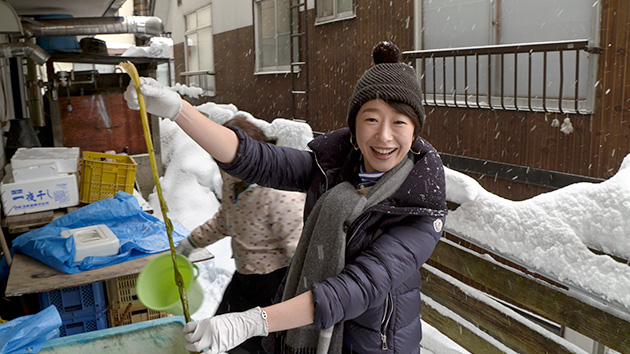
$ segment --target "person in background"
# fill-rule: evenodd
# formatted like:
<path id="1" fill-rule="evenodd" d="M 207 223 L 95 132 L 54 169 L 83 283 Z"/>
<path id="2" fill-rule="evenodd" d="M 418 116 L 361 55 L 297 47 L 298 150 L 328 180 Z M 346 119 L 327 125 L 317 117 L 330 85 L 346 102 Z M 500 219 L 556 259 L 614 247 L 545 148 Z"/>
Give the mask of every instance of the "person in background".
<path id="1" fill-rule="evenodd" d="M 218 211 L 211 219 L 194 229 L 187 238 L 181 241 L 176 248 L 178 254 L 188 257 L 194 249 L 207 246 L 231 235 L 233 257 L 235 260 L 236 270 L 224 293 L 216 314 L 247 310 L 256 306 L 266 306 L 271 305 L 296 249 L 303 225 L 304 193 L 277 190 L 247 183 L 229 175 L 222 171 L 221 175 L 223 180 L 221 205 Z M 240 128 L 250 137 L 258 141 L 271 142 L 257 126 L 242 117 L 236 117 L 224 124 Z M 231 353 L 264 353 L 260 338 L 251 338 L 229 352 Z"/>
<path id="2" fill-rule="evenodd" d="M 400 61 L 400 50 L 392 42 L 381 42 L 373 48 L 374 65 L 365 72 L 356 84 L 349 103 L 347 119 L 348 127 L 327 133 L 309 142 L 309 152 L 257 142 L 240 129 L 221 126 L 209 120 L 173 92 L 150 79 L 143 78 L 140 90 L 145 96 L 148 112 L 173 120 L 218 161 L 224 171 L 245 181 L 275 188 L 307 192 L 303 232 L 283 287 L 282 301 L 267 307 L 254 307 L 245 311 L 228 313 L 188 323 L 183 327 L 189 350 L 195 351 L 209 348 L 209 353 L 221 353 L 252 337 L 277 333 L 264 342 L 276 353 L 419 353 L 422 334 L 420 316 L 420 267 L 428 259 L 440 237 L 446 212 L 444 169 L 438 153 L 428 142 L 419 136 L 425 120 L 420 87 L 414 68 Z M 135 91 L 131 86 L 125 96 L 130 108 L 138 109 Z"/>

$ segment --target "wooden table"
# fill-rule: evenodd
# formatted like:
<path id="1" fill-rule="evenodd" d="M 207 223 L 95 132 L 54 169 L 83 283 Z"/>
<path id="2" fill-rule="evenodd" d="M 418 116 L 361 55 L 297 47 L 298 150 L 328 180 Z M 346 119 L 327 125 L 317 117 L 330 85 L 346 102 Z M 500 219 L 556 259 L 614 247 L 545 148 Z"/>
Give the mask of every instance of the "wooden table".
<path id="1" fill-rule="evenodd" d="M 5 296 L 10 297 L 33 293 L 47 292 L 51 290 L 83 285 L 115 278 L 128 275 L 138 274 L 147 263 L 159 254 L 152 255 L 96 269 L 73 274 L 69 274 L 61 272 L 42 263 L 24 254 L 16 252 L 14 256 L 9 275 L 5 292 Z M 189 258 L 192 262 L 197 262 L 211 259 L 215 256 L 203 248 L 194 251 Z"/>

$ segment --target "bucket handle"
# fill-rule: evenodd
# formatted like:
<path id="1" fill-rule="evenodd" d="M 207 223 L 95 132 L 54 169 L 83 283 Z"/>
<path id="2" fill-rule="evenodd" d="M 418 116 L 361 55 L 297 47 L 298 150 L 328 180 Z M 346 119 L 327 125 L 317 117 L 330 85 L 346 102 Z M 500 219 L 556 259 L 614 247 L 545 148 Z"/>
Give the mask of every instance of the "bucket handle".
<path id="1" fill-rule="evenodd" d="M 193 272 L 194 275 L 193 280 L 196 280 L 198 277 L 200 273 L 198 266 L 196 264 L 192 263 L 192 265 L 194 269 L 197 272 Z"/>

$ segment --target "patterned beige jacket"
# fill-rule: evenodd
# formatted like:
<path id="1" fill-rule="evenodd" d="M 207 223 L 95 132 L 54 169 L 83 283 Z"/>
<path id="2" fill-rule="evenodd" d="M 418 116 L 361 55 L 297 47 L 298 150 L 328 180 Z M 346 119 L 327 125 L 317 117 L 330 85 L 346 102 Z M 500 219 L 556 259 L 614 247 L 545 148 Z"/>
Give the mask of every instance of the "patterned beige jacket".
<path id="1" fill-rule="evenodd" d="M 251 185 L 236 197 L 233 188 L 239 180 L 222 172 L 223 182 L 222 193 L 223 199 L 218 211 L 211 219 L 194 229 L 190 236 L 197 246 L 204 247 L 228 236 L 232 237 L 232 249 L 237 271 L 242 274 L 268 274 L 280 268 L 288 266 L 293 256 L 302 231 L 303 223 L 303 212 L 305 201 L 305 194 L 278 190 L 255 185 Z"/>

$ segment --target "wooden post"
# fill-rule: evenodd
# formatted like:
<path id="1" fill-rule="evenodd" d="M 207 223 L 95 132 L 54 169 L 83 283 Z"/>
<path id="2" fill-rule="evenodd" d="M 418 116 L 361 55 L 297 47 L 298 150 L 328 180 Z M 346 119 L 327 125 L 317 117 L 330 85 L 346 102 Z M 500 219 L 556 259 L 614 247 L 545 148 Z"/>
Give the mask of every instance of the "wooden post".
<path id="1" fill-rule="evenodd" d="M 0 245 L 4 254 L 5 255 L 8 266 L 10 267 L 12 263 L 12 258 L 5 238 L 2 230 L 0 227 Z"/>

